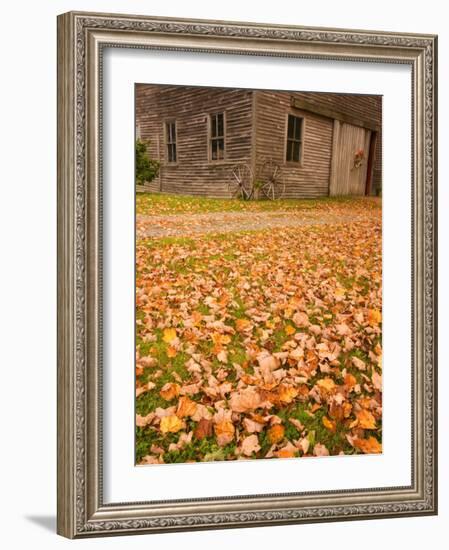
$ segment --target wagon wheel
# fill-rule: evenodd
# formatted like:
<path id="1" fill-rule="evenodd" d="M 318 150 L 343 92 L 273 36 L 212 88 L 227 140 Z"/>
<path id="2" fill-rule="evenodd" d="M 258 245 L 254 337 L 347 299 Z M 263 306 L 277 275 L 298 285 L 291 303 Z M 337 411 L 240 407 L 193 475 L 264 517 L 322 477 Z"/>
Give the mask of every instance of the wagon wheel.
<path id="1" fill-rule="evenodd" d="M 242 163 L 234 166 L 231 171 L 231 178 L 228 185 L 229 192 L 232 198 L 241 198 L 245 200 L 249 200 L 253 193 L 253 174 L 249 164 Z"/>
<path id="2" fill-rule="evenodd" d="M 278 200 L 284 195 L 285 189 L 285 184 L 282 177 L 282 171 L 280 165 L 272 160 L 267 160 L 262 167 L 260 177 L 262 183 L 260 189 L 265 197 L 270 200 Z"/>

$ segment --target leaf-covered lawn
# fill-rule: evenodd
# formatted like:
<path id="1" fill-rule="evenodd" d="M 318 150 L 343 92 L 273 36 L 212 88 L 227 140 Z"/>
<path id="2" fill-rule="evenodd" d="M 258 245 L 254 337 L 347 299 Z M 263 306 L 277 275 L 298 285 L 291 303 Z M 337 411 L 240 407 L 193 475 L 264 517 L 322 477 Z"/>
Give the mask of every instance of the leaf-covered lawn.
<path id="1" fill-rule="evenodd" d="M 345 197 L 333 198 L 306 199 L 302 200 L 294 199 L 286 199 L 274 201 L 247 201 L 232 199 L 223 199 L 177 195 L 145 193 L 136 193 L 136 214 L 156 215 L 200 213 L 215 212 L 253 212 L 283 210 L 333 210 L 337 207 L 354 211 L 378 210 L 379 206 L 379 199 L 366 197 L 356 198 L 349 198 Z"/>
<path id="2" fill-rule="evenodd" d="M 381 452 L 382 403 L 381 324 L 382 297 L 380 201 L 368 199 L 328 200 L 322 201 L 288 201 L 291 208 L 324 208 L 335 212 L 366 211 L 367 216 L 360 221 L 254 231 L 161 238 L 142 239 L 137 242 L 136 461 L 141 464 L 282 457 L 292 457 Z M 204 212 L 214 199 L 137 195 L 138 209 L 143 209 L 142 200 L 153 214 L 180 212 Z M 287 208 L 284 203 L 219 201 L 240 208 Z"/>

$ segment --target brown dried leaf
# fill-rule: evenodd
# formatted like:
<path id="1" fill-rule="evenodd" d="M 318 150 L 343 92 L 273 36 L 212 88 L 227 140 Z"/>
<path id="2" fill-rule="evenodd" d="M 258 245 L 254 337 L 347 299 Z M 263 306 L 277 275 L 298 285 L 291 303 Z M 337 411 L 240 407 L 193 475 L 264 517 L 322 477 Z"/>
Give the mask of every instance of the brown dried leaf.
<path id="1" fill-rule="evenodd" d="M 261 448 L 258 441 L 257 435 L 253 434 L 243 439 L 241 446 L 241 453 L 246 456 L 250 456 L 254 453 L 257 453 L 260 449 Z"/>
<path id="2" fill-rule="evenodd" d="M 231 394 L 229 404 L 231 409 L 236 412 L 246 412 L 251 411 L 257 408 L 261 404 L 261 399 L 258 391 L 250 387 L 243 390 Z"/>
<path id="3" fill-rule="evenodd" d="M 213 429 L 213 423 L 211 419 L 202 418 L 199 422 L 195 429 L 194 434 L 193 434 L 196 439 L 200 440 L 206 437 L 210 437 L 212 435 Z"/>
<path id="4" fill-rule="evenodd" d="M 313 454 L 316 456 L 329 456 L 329 452 L 325 445 L 324 444 L 316 443 L 313 450 Z"/>

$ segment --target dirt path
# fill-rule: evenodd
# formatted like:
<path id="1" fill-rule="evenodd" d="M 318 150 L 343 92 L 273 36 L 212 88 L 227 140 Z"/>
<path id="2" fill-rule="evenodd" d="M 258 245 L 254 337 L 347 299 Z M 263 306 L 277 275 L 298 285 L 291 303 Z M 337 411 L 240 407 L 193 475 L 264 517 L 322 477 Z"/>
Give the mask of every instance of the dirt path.
<path id="1" fill-rule="evenodd" d="M 137 233 L 137 238 L 176 236 L 182 236 L 194 234 L 221 233 L 255 230 L 262 230 L 272 228 L 345 223 L 366 219 L 366 213 L 353 215 L 339 215 L 321 210 L 301 211 L 278 211 L 252 212 L 221 212 L 156 216 L 138 214 L 136 219 Z"/>

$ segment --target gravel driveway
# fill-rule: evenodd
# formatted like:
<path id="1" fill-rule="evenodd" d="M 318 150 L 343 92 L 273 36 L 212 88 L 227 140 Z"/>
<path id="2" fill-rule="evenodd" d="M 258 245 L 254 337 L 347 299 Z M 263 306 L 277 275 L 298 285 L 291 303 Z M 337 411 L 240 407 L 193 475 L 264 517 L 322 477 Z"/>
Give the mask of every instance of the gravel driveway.
<path id="1" fill-rule="evenodd" d="M 366 219 L 366 213 L 353 215 L 336 215 L 330 212 L 320 211 L 280 211 L 250 212 L 221 212 L 156 216 L 138 214 L 136 220 L 137 238 L 179 236 L 213 233 L 221 233 L 256 230 L 262 230 L 272 228 L 345 223 Z"/>

